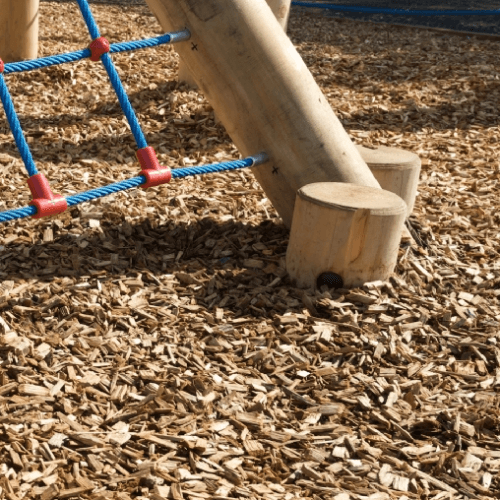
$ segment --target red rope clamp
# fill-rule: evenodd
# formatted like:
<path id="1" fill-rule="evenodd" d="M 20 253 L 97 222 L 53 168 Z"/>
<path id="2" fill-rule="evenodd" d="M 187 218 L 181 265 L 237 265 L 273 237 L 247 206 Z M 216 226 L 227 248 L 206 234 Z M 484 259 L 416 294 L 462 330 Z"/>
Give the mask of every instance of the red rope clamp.
<path id="1" fill-rule="evenodd" d="M 33 201 L 29 203 L 37 208 L 37 213 L 32 217 L 36 219 L 43 217 L 54 215 L 64 212 L 67 208 L 67 201 L 63 196 L 53 193 L 46 178 L 41 172 L 30 177 L 27 182 L 33 197 Z"/>
<path id="2" fill-rule="evenodd" d="M 102 55 L 110 51 L 110 45 L 108 40 L 104 37 L 100 37 L 95 39 L 90 43 L 89 48 L 91 52 L 90 60 L 95 62 L 99 60 Z"/>
<path id="3" fill-rule="evenodd" d="M 148 147 L 137 150 L 137 157 L 142 168 L 140 174 L 146 177 L 146 182 L 140 186 L 145 189 L 151 187 L 171 182 L 171 171 L 169 167 L 161 166 L 157 158 L 154 148 L 148 146 Z"/>
<path id="4" fill-rule="evenodd" d="M 0 73 L 3 73 L 5 68 L 5 65 L 2 59 L 0 59 Z"/>

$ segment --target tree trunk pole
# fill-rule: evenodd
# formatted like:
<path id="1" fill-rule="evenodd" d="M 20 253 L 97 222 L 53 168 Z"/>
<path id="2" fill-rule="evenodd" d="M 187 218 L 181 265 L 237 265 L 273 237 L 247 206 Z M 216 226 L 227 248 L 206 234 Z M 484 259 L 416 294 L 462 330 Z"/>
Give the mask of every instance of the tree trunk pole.
<path id="1" fill-rule="evenodd" d="M 292 0 L 266 0 L 276 18 L 286 33 L 289 17 Z M 178 73 L 178 82 L 186 85 L 194 89 L 199 88 L 194 78 L 194 77 L 184 63 L 182 59 L 180 59 Z M 148 5 L 159 20 L 159 14 L 156 13 L 161 11 L 161 0 L 147 0 Z M 162 27 L 168 31 L 172 31 L 173 29 L 169 24 L 168 19 L 163 19 Z M 168 29 L 164 27 L 168 25 Z"/>
<path id="2" fill-rule="evenodd" d="M 0 0 L 0 58 L 5 62 L 12 62 L 36 58 L 38 51 L 38 22 L 39 0 Z"/>
<path id="3" fill-rule="evenodd" d="M 246 156 L 264 151 L 270 156 L 270 162 L 253 169 L 256 177 L 286 225 L 290 228 L 297 189 L 307 184 L 318 182 L 343 182 L 380 188 L 378 183 L 344 129 L 300 56 L 264 0 L 146 0 L 155 4 L 155 12 L 165 30 L 189 28 L 192 35 L 189 41 L 177 45 L 177 50 L 241 153 Z"/>

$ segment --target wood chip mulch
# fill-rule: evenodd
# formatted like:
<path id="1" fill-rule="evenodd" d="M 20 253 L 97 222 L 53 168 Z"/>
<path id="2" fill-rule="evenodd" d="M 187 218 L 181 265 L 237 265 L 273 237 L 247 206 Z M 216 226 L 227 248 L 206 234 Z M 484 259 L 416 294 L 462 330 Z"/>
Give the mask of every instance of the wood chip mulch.
<path id="1" fill-rule="evenodd" d="M 0 226 L 0 499 L 204 499 L 329 500 L 488 499 L 500 497 L 500 377 L 498 203 L 500 191 L 498 42 L 461 38 L 401 27 L 388 30 L 292 11 L 289 34 L 355 142 L 368 146 L 388 145 L 416 152 L 424 160 L 419 194 L 410 225 L 412 239 L 403 240 L 395 277 L 354 290 L 299 290 L 290 285 L 284 267 L 288 233 L 249 170 L 171 182 L 170 186 L 127 192 L 73 208 L 51 220 L 25 220 Z M 101 65 L 85 62 L 6 77 L 39 168 L 52 181 L 54 191 L 67 195 L 138 174 L 134 144 Z M 171 46 L 113 56 L 147 135 L 164 164 L 183 166 L 238 158 L 238 154 L 203 95 L 176 85 L 177 57 Z M 74 3 L 42 2 L 41 56 L 83 48 L 89 39 Z M 93 5 L 102 33 L 115 41 L 159 35 L 162 30 L 145 6 Z M 1 210 L 29 202 L 25 175 L 6 122 L 1 116 Z"/>

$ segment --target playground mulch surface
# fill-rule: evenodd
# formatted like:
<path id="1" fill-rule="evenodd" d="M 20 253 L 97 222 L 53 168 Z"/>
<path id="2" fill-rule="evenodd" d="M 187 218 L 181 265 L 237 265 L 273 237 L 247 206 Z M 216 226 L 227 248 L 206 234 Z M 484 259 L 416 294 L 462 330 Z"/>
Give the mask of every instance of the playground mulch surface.
<path id="1" fill-rule="evenodd" d="M 410 221 L 412 239 L 403 240 L 394 277 L 353 290 L 300 290 L 290 284 L 284 265 L 288 233 L 249 170 L 174 181 L 168 186 L 122 193 L 76 207 L 50 220 L 24 220 L 0 226 L 0 499 L 242 499 L 291 500 L 488 499 L 500 497 L 499 344 L 499 125 L 500 77 L 498 67 L 499 42 L 439 34 L 411 28 L 380 29 L 375 25 L 293 11 L 288 33 L 356 144 L 393 146 L 418 153 L 423 163 L 417 203 Z M 6 77 L 38 167 L 51 180 L 54 191 L 67 195 L 138 174 L 133 140 L 100 65 L 84 62 Z M 240 157 L 203 95 L 176 84 L 177 56 L 170 46 L 114 57 L 147 136 L 164 164 L 179 167 Z M 74 3 L 41 3 L 41 56 L 86 47 L 88 35 Z M 161 29 L 145 6 L 93 5 L 102 33 L 114 41 L 160 35 Z M 26 178 L 4 117 L 0 121 L 1 210 L 29 203 Z"/>

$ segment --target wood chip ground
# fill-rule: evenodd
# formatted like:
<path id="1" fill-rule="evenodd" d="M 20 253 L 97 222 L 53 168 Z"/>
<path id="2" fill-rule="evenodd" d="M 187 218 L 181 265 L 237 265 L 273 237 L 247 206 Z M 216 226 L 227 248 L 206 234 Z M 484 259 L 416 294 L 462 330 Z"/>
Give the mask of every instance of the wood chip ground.
<path id="1" fill-rule="evenodd" d="M 25 220 L 0 226 L 0 499 L 203 499 L 330 500 L 487 499 L 500 497 L 500 428 L 499 239 L 499 42 L 458 37 L 408 28 L 387 29 L 292 11 L 289 34 L 354 141 L 367 146 L 389 145 L 419 153 L 423 163 L 419 194 L 410 227 L 413 239 L 402 242 L 396 274 L 390 281 L 352 290 L 303 291 L 290 285 L 283 265 L 288 234 L 249 170 L 171 182 L 170 186 L 126 192 L 73 208 L 52 220 Z M 50 179 L 54 190 L 67 195 L 138 174 L 133 140 L 100 64 L 84 62 L 6 77 L 38 167 Z M 113 56 L 149 140 L 164 163 L 175 167 L 239 158 L 238 154 L 203 95 L 176 85 L 177 56 L 171 47 Z M 42 2 L 40 56 L 81 49 L 89 38 L 74 3 Z M 103 34 L 116 42 L 159 35 L 161 29 L 145 6 L 94 5 L 93 9 Z M 22 166 L 2 114 L 0 165 L 1 210 L 26 204 L 30 200 Z"/>

